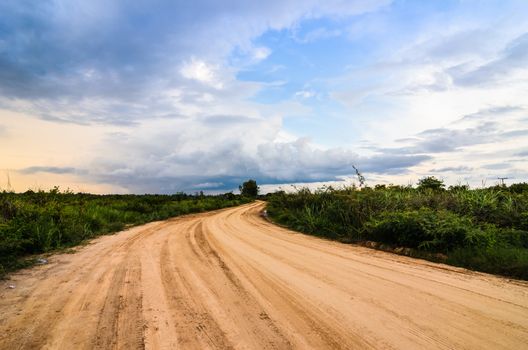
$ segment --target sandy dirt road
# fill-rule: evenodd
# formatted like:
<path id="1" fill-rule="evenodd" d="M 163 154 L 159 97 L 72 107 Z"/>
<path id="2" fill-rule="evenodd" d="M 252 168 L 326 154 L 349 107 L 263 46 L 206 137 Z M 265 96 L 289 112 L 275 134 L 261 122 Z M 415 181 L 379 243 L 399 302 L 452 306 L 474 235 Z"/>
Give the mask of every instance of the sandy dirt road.
<path id="1" fill-rule="evenodd" d="M 3 283 L 0 292 L 0 349 L 231 349 L 393 349 L 528 349 L 528 283 L 509 280 L 359 247 L 331 242 L 291 232 L 268 223 L 258 215 L 264 204 L 259 202 L 235 208 L 152 223 L 110 236 L 100 237 L 74 254 L 54 255 L 48 264 L 19 272 Z M 8 284 L 16 285 L 15 289 L 3 288 Z"/>

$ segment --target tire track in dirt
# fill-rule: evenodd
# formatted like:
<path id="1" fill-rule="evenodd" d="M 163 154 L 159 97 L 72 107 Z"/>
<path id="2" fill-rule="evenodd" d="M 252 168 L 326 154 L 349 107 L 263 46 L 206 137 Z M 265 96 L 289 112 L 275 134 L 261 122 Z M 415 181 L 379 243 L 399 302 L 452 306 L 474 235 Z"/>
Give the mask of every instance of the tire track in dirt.
<path id="1" fill-rule="evenodd" d="M 50 257 L 50 264 L 21 271 L 10 277 L 15 289 L 0 289 L 0 349 L 354 349 L 418 349 L 422 348 L 445 349 L 520 349 L 528 344 L 528 283 L 493 276 L 354 246 L 341 244 L 295 233 L 271 224 L 258 216 L 265 203 L 256 202 L 244 206 L 152 223 L 113 235 L 98 238 L 74 254 L 61 254 Z"/>
<path id="2" fill-rule="evenodd" d="M 328 286 L 326 288 L 331 289 L 352 295 L 355 290 L 362 289 L 364 294 L 368 294 L 368 289 L 362 286 L 354 285 L 350 286 L 337 284 L 333 280 L 336 278 L 346 278 L 347 274 L 353 272 L 356 274 L 360 273 L 364 277 L 374 280 L 374 284 L 381 285 L 395 284 L 392 288 L 406 287 L 406 285 L 390 279 L 384 278 L 371 273 L 366 273 L 355 269 L 351 271 L 345 268 L 340 270 L 329 270 L 325 268 L 325 260 L 322 256 L 318 256 L 321 260 L 317 267 L 312 267 L 303 263 L 302 256 L 294 255 L 291 250 L 283 252 L 279 250 L 273 251 L 269 249 L 262 248 L 263 245 L 246 238 L 241 234 L 237 238 L 246 245 L 245 250 L 254 249 L 256 254 L 261 252 L 277 261 L 284 263 L 288 267 L 292 267 L 296 270 L 295 274 L 305 275 L 306 280 L 312 278 L 314 283 L 322 282 Z M 434 334 L 434 329 L 417 324 L 412 320 L 419 316 L 419 309 L 416 313 L 414 318 L 409 317 L 405 317 L 392 310 L 382 303 L 375 299 L 370 298 L 362 302 L 375 306 L 383 310 L 385 318 L 392 317 L 405 321 L 405 327 L 413 326 L 422 330 L 421 334 L 427 339 L 426 333 Z M 416 284 L 414 298 L 426 299 L 434 304 L 438 304 L 442 305 L 445 300 L 436 295 L 425 290 L 421 290 Z M 454 311 L 458 314 L 451 317 L 455 318 L 473 310 L 460 302 Z M 510 322 L 503 322 L 504 326 L 511 326 Z M 480 317 L 484 318 L 487 316 L 481 313 Z M 431 284 L 438 284 L 434 280 Z M 412 327 L 408 331 L 413 332 Z M 516 305 L 523 309 L 523 306 Z"/>

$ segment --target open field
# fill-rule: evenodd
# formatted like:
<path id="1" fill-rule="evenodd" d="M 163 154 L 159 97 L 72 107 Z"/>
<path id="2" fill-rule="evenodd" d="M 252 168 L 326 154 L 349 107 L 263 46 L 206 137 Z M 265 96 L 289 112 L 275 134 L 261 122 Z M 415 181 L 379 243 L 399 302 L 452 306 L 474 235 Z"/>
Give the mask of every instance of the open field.
<path id="1" fill-rule="evenodd" d="M 206 348 L 297 349 L 392 349 L 520 349 L 528 343 L 528 283 L 326 240 L 295 233 L 271 224 L 258 215 L 265 203 L 257 202 L 238 207 L 151 223 L 110 236 L 99 237 L 73 254 L 51 256 L 49 264 L 20 271 L 2 285 L 13 284 L 15 289 L 0 288 L 0 348 L 5 349 L 112 349 L 201 349 Z"/>

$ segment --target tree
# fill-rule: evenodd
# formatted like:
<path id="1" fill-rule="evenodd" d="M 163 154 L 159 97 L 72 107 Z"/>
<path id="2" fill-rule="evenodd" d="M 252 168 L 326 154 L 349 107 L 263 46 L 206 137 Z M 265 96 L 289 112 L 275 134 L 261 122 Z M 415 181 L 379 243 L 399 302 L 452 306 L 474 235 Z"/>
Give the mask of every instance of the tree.
<path id="1" fill-rule="evenodd" d="M 257 185 L 256 181 L 252 179 L 250 179 L 241 185 L 240 184 L 239 188 L 241 195 L 247 197 L 257 197 L 259 191 L 259 187 Z"/>
<path id="2" fill-rule="evenodd" d="M 443 180 L 440 180 L 433 176 L 429 176 L 423 178 L 418 181 L 418 189 L 421 190 L 429 189 L 434 190 L 443 190 L 445 187 Z"/>

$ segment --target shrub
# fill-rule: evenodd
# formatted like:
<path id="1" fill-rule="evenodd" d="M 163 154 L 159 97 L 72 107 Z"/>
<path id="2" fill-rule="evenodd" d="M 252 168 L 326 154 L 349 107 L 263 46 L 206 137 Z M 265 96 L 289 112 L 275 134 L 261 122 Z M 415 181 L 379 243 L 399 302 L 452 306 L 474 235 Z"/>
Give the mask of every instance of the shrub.
<path id="1" fill-rule="evenodd" d="M 498 272 L 518 277 L 522 275 L 518 267 L 523 266 L 523 252 L 528 251 L 528 192 L 523 184 L 470 190 L 467 186 L 453 186 L 447 191 L 443 190 L 443 182 L 434 178 L 424 178 L 417 189 L 407 186 L 376 186 L 359 190 L 353 187 L 336 190 L 328 187 L 313 192 L 307 189 L 300 189 L 294 193 L 282 192 L 268 195 L 268 213 L 271 218 L 282 224 L 303 232 L 348 242 L 353 241 L 371 240 L 392 245 L 403 246 L 430 253 L 441 253 L 458 256 L 449 261 L 483 270 L 487 263 L 493 271 L 499 271 L 498 267 L 491 267 L 501 260 L 506 265 Z M 468 257 L 476 251 L 474 260 Z"/>
<path id="2" fill-rule="evenodd" d="M 493 248 L 458 248 L 449 254 L 447 263 L 454 265 L 468 268 L 485 272 L 517 277 L 523 279 L 528 280 L 528 250 L 520 248 L 510 247 L 495 247 Z"/>
<path id="3" fill-rule="evenodd" d="M 41 253 L 60 248 L 72 246 L 95 235 L 120 231 L 127 225 L 134 225 L 188 213 L 221 208 L 248 202 L 249 200 L 232 194 L 213 196 L 193 196 L 181 193 L 173 195 L 97 195 L 79 193 L 61 192 L 56 188 L 48 192 L 41 191 L 37 192 L 29 191 L 20 194 L 0 192 L 0 276 L 6 271 L 24 265 L 22 257 L 29 254 Z"/>
<path id="4" fill-rule="evenodd" d="M 436 211 L 426 208 L 416 211 L 394 212 L 387 212 L 383 213 L 377 218 L 366 224 L 365 229 L 367 239 L 385 243 L 437 252 L 447 252 L 459 246 L 470 245 L 486 246 L 491 243 L 487 234 L 474 226 L 470 219 L 466 217 L 462 217 L 444 210 Z"/>
<path id="5" fill-rule="evenodd" d="M 418 187 L 417 185 L 418 190 L 431 190 L 436 191 L 441 190 L 445 188 L 445 185 L 443 181 L 438 179 L 437 178 L 433 176 L 428 176 L 430 177 L 425 177 L 419 180 L 418 183 Z"/>

